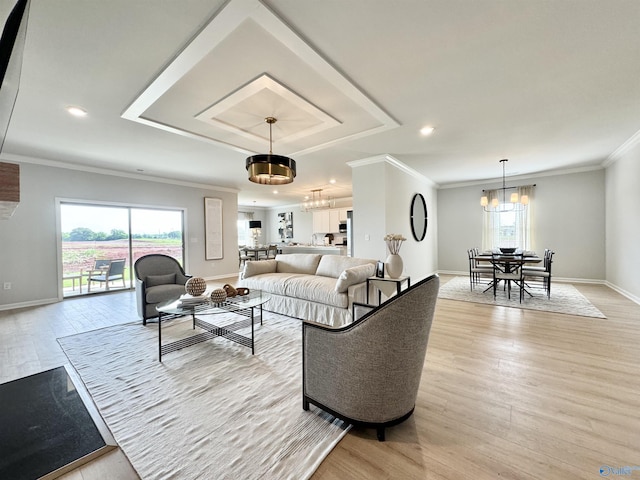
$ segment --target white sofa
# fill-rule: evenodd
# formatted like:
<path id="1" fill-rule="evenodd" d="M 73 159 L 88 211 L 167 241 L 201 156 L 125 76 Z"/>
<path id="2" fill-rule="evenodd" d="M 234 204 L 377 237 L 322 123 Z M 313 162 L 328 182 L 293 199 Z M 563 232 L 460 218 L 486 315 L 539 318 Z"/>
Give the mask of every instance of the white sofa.
<path id="1" fill-rule="evenodd" d="M 302 319 L 337 327 L 352 323 L 352 302 L 366 302 L 366 279 L 374 274 L 376 260 L 356 258 L 336 255 L 302 254 L 280 254 L 273 260 L 247 262 L 244 267 L 239 286 L 262 290 L 272 294 L 272 299 L 263 306 L 266 310 Z"/>

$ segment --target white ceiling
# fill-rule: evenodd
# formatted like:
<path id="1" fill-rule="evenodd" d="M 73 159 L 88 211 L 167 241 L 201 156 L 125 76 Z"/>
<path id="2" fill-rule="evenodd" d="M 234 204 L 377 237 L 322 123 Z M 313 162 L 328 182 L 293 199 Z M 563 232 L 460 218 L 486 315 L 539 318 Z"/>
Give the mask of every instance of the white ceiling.
<path id="1" fill-rule="evenodd" d="M 501 175 L 500 158 L 509 158 L 508 176 L 600 166 L 640 129 L 640 2 L 636 0 L 541 0 L 517 1 L 495 0 L 229 0 L 32 0 L 19 95 L 4 145 L 3 158 L 52 162 L 238 189 L 240 204 L 272 205 L 297 203 L 313 189 L 324 187 L 327 194 L 342 197 L 351 195 L 351 172 L 347 162 L 387 153 L 441 185 L 495 179 Z M 246 178 L 245 157 L 252 153 L 266 153 L 269 149 L 267 116 L 275 116 L 273 152 L 294 157 L 299 172 L 294 184 L 275 187 L 251 184 Z M 86 118 L 73 118 L 64 109 L 75 104 L 89 111 Z M 418 131 L 424 124 L 436 127 L 434 134 L 423 138 Z"/>

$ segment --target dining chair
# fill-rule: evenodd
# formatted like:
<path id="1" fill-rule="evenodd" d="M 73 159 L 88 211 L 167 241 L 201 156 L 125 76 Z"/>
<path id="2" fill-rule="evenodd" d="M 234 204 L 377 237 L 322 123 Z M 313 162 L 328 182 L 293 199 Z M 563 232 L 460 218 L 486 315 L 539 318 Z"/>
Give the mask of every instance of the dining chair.
<path id="1" fill-rule="evenodd" d="M 543 266 L 526 265 L 523 267 L 527 270 L 532 271 L 546 271 L 546 264 L 547 258 L 551 250 L 546 248 L 544 249 L 543 258 Z"/>
<path id="2" fill-rule="evenodd" d="M 477 249 L 468 249 L 469 269 L 470 288 L 473 292 L 474 285 L 480 283 L 481 276 L 486 276 L 491 277 L 493 273 L 493 266 L 488 266 L 480 265 L 476 258 Z"/>
<path id="3" fill-rule="evenodd" d="M 242 268 L 249 259 L 250 259 L 246 252 L 246 249 L 240 246 L 238 251 L 239 257 L 239 268 Z"/>
<path id="4" fill-rule="evenodd" d="M 276 244 L 273 244 L 269 245 L 267 253 L 267 259 L 275 259 L 278 253 L 278 247 Z"/>
<path id="5" fill-rule="evenodd" d="M 492 253 L 493 277 L 493 291 L 494 299 L 496 298 L 497 288 L 498 284 L 502 281 L 506 290 L 509 300 L 512 288 L 512 282 L 518 286 L 519 290 L 519 300 L 522 304 L 524 293 L 523 266 L 524 258 L 522 253 L 511 255 L 507 255 Z"/>
<path id="6" fill-rule="evenodd" d="M 536 267 L 526 266 L 522 268 L 523 278 L 523 282 L 526 282 L 526 278 L 537 278 L 542 279 L 542 288 L 546 291 L 548 299 L 550 299 L 551 283 L 552 276 L 551 272 L 551 268 L 553 261 L 554 252 L 549 249 L 545 249 L 545 256 L 543 262 L 544 267 Z"/>

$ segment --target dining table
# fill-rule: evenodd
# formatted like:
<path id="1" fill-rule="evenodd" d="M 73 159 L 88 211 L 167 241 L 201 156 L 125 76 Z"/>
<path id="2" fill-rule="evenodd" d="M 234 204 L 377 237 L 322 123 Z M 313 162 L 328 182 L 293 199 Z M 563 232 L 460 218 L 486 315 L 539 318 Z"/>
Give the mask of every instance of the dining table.
<path id="1" fill-rule="evenodd" d="M 262 253 L 264 254 L 263 258 L 266 258 L 268 254 L 269 246 L 258 246 L 254 247 L 245 247 L 241 249 L 249 259 L 256 260 L 260 259 Z"/>
<path id="2" fill-rule="evenodd" d="M 476 255 L 475 258 L 478 262 L 488 262 L 494 267 L 500 268 L 505 273 L 512 273 L 526 264 L 536 264 L 542 262 L 543 258 L 538 256 L 535 254 L 508 254 L 498 253 L 494 254 L 490 252 L 483 252 L 483 253 Z M 493 281 L 488 284 L 490 285 L 483 291 L 483 293 L 493 289 Z M 524 287 L 524 291 L 530 296 L 533 295 Z M 512 280 L 506 280 L 510 282 Z"/>

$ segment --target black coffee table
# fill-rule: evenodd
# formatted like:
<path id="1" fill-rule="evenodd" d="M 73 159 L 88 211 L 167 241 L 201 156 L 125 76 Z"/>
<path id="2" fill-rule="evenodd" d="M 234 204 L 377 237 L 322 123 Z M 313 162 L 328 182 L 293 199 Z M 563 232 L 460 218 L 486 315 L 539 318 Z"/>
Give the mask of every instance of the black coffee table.
<path id="1" fill-rule="evenodd" d="M 254 355 L 254 331 L 255 309 L 259 308 L 260 325 L 262 323 L 263 305 L 272 298 L 270 294 L 259 290 L 252 290 L 248 295 L 232 297 L 221 303 L 213 303 L 209 301 L 195 305 L 181 304 L 180 299 L 165 302 L 155 307 L 159 314 L 158 329 L 159 361 L 162 361 L 162 356 L 168 353 L 218 337 L 223 337 L 236 343 L 249 347 Z M 162 340 L 162 321 L 190 315 L 192 315 L 193 329 L 197 327 L 202 330 L 200 333 L 163 345 Z M 221 326 L 204 320 L 197 316 L 212 316 L 227 313 L 232 313 L 246 318 Z M 251 337 L 241 335 L 238 331 L 249 326 L 251 327 Z"/>

